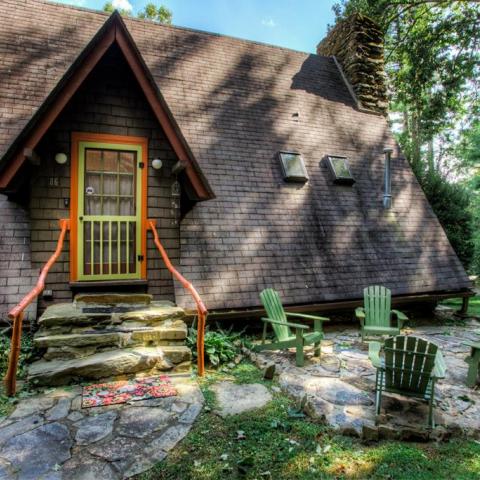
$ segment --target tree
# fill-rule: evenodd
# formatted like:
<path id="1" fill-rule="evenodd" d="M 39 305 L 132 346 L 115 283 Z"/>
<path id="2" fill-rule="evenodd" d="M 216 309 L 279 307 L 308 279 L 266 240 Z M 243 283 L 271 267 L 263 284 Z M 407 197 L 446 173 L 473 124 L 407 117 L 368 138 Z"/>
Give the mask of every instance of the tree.
<path id="1" fill-rule="evenodd" d="M 138 18 L 147 19 L 160 23 L 165 24 L 172 24 L 172 12 L 166 7 L 162 5 L 157 6 L 153 3 L 148 3 L 143 10 L 139 11 L 137 15 Z M 113 1 L 109 1 L 103 5 L 103 10 L 109 13 L 113 13 L 116 9 L 112 2 Z M 132 14 L 130 10 L 122 9 L 117 9 L 121 15 L 126 16 L 131 16 Z"/>
<path id="2" fill-rule="evenodd" d="M 129 16 L 131 15 L 131 11 L 126 9 L 118 9 L 113 5 L 112 1 L 109 1 L 105 3 L 103 7 L 103 11 L 110 13 L 112 13 L 116 10 L 118 10 L 119 13 L 124 16 Z"/>
<path id="3" fill-rule="evenodd" d="M 163 24 L 172 24 L 172 13 L 169 9 L 162 5 L 157 7 L 154 3 L 148 3 L 143 10 L 138 13 L 139 18 L 149 19 Z"/>
<path id="4" fill-rule="evenodd" d="M 453 0 L 342 0 L 333 7 L 338 21 L 355 12 L 369 16 L 379 24 L 385 35 L 385 60 L 390 99 L 390 118 L 398 140 L 451 242 L 465 266 L 469 265 L 472 253 L 471 200 L 471 190 L 469 184 L 451 181 L 458 180 L 465 162 L 464 155 L 466 151 L 460 148 L 462 141 L 466 144 L 467 132 L 471 130 L 480 117 L 479 87 L 480 71 L 480 6 L 478 1 Z"/>

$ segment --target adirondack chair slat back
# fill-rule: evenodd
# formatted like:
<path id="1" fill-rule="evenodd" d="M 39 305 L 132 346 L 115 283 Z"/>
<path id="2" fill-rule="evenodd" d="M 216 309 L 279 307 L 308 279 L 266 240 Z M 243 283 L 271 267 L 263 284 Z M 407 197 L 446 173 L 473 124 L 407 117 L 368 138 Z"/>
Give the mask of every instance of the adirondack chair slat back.
<path id="1" fill-rule="evenodd" d="M 267 314 L 270 319 L 283 322 L 287 321 L 286 315 L 283 308 L 279 294 L 274 289 L 269 288 L 264 290 L 260 293 L 260 297 Z M 292 336 L 290 328 L 286 325 L 272 324 L 272 327 L 276 336 L 279 341 L 285 340 Z"/>
<path id="2" fill-rule="evenodd" d="M 385 287 L 376 285 L 378 286 L 370 286 L 364 289 L 364 299 L 365 321 L 365 325 L 372 326 L 390 326 L 391 302 L 391 291 Z"/>
<path id="3" fill-rule="evenodd" d="M 414 392 L 420 394 L 424 394 L 427 388 L 435 362 L 435 359 L 438 348 L 435 344 L 416 337 L 397 336 L 386 339 L 384 347 L 385 355 L 385 385 L 387 389 L 391 388 L 403 391 Z"/>

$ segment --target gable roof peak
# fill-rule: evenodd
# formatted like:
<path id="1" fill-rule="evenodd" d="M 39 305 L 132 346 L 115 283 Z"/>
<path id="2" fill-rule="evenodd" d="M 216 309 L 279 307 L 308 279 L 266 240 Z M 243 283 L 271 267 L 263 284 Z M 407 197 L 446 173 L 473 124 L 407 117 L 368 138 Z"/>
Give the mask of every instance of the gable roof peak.
<path id="1" fill-rule="evenodd" d="M 115 10 L 106 20 L 87 45 L 70 66 L 59 81 L 50 92 L 45 100 L 18 135 L 14 138 L 7 151 L 0 160 L 0 190 L 7 191 L 26 159 L 25 151 L 33 151 L 42 138 L 93 69 L 113 44 L 117 44 L 125 58 L 167 138 L 181 163 L 185 166 L 185 171 L 198 200 L 206 200 L 214 197 L 213 192 L 194 157 L 168 106 L 142 57 L 119 12 Z"/>

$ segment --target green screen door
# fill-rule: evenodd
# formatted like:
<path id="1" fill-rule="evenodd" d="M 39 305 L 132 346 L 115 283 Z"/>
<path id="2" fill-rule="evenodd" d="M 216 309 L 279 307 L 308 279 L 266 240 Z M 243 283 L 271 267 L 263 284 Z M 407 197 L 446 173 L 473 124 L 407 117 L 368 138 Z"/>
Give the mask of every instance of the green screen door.
<path id="1" fill-rule="evenodd" d="M 141 277 L 140 263 L 141 251 L 141 193 L 142 187 L 140 169 L 142 150 L 141 146 L 96 143 L 90 142 L 80 142 L 79 147 L 78 250 L 78 264 L 79 280 L 107 280 L 136 279 Z"/>

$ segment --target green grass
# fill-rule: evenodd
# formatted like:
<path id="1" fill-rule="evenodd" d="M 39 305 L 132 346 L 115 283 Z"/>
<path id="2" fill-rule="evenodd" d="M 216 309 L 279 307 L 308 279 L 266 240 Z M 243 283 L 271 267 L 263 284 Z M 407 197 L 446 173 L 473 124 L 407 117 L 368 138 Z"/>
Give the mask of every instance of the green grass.
<path id="1" fill-rule="evenodd" d="M 480 444 L 474 441 L 453 441 L 441 444 L 419 444 L 395 442 L 383 442 L 367 446 L 355 439 L 334 435 L 329 429 L 306 418 L 296 418 L 288 414 L 295 405 L 283 394 L 273 392 L 274 400 L 263 409 L 245 414 L 222 419 L 215 414 L 215 398 L 209 387 L 216 381 L 228 379 L 240 383 L 260 382 L 271 387 L 272 383 L 262 379 L 259 371 L 250 363 L 241 363 L 232 371 L 211 373 L 201 380 L 201 386 L 206 398 L 206 407 L 197 420 L 188 436 L 156 467 L 138 478 L 142 480 L 167 479 L 172 480 L 261 479 L 303 479 L 308 480 L 331 479 L 351 479 L 438 480 L 445 479 L 467 480 L 480 478 Z M 243 431 L 246 439 L 238 440 L 238 431 Z"/>
<path id="2" fill-rule="evenodd" d="M 480 296 L 476 295 L 478 296 L 471 297 L 469 301 L 469 306 L 468 313 L 471 315 L 480 317 Z M 444 305 L 460 310 L 462 303 L 462 299 L 451 299 L 440 302 Z"/>

